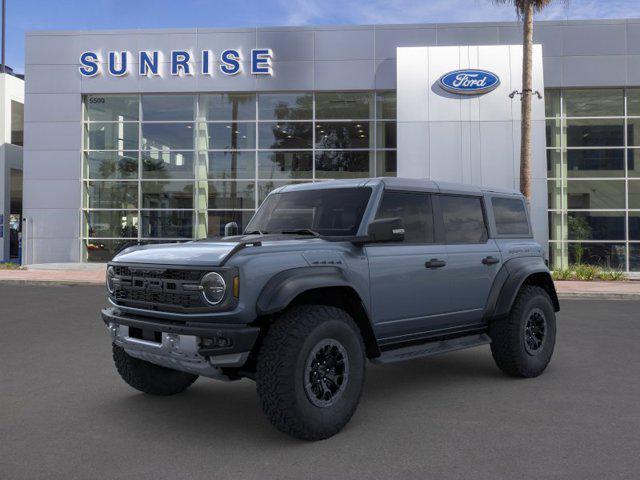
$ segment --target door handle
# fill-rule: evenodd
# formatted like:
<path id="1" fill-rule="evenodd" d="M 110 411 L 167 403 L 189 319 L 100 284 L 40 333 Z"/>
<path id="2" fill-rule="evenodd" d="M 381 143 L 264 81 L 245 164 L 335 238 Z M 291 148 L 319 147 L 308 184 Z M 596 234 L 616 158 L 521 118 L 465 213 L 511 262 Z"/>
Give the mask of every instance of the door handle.
<path id="1" fill-rule="evenodd" d="M 492 256 L 488 256 L 482 259 L 482 263 L 485 265 L 493 265 L 499 263 L 500 261 L 499 259 Z"/>
<path id="2" fill-rule="evenodd" d="M 425 263 L 425 267 L 431 269 L 441 268 L 446 266 L 446 262 L 443 260 L 441 260 L 433 258 L 434 259 L 431 259 Z"/>

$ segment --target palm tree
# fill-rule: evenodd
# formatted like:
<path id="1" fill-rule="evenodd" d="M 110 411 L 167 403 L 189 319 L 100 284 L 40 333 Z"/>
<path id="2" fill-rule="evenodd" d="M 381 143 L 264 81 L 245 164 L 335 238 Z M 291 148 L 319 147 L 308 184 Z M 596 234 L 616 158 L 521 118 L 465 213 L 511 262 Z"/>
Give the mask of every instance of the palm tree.
<path id="1" fill-rule="evenodd" d="M 523 56 L 521 106 L 521 152 L 520 175 L 520 190 L 530 204 L 531 194 L 531 107 L 532 85 L 532 54 L 533 32 L 533 21 L 534 13 L 542 10 L 554 0 L 492 0 L 497 4 L 512 4 L 515 8 L 519 19 L 523 20 Z"/>

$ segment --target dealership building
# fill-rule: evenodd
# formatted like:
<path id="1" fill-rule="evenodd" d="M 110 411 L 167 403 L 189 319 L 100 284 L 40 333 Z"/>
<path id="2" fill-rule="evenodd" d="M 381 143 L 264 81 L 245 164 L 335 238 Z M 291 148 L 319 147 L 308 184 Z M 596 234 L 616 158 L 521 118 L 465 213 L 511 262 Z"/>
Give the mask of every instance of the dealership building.
<path id="1" fill-rule="evenodd" d="M 56 262 L 105 262 L 126 244 L 193 240 L 221 234 L 227 221 L 244 225 L 271 189 L 292 183 L 378 176 L 426 178 L 517 189 L 519 182 L 521 63 L 521 26 L 516 23 L 478 23 L 364 26 L 97 31 L 33 31 L 26 35 L 22 252 L 25 264 Z M 553 267 L 585 262 L 640 273 L 640 20 L 537 22 L 534 35 L 532 122 L 532 219 L 536 238 L 547 246 Z M 458 70 L 471 77 L 487 71 L 496 81 L 492 88 L 458 92 L 439 80 Z"/>

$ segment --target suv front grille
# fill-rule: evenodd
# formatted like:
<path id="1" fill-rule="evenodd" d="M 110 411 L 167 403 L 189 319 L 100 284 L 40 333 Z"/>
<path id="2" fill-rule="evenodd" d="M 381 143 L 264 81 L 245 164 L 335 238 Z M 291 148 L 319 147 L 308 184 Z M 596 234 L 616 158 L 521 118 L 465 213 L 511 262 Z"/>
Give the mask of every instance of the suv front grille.
<path id="1" fill-rule="evenodd" d="M 144 290 L 135 290 L 123 288 L 116 290 L 115 298 L 120 301 L 130 300 L 136 302 L 142 302 L 156 304 L 161 304 L 181 306 L 185 308 L 203 306 L 199 299 L 199 295 L 176 294 L 157 292 L 152 292 Z"/>
<path id="2" fill-rule="evenodd" d="M 134 276 L 138 276 L 148 278 L 158 278 L 174 280 L 190 281 L 199 282 L 204 272 L 198 270 L 178 269 L 170 268 L 164 269 L 131 267 L 116 265 L 114 267 L 116 276 L 123 276 L 127 277 Z"/>
<path id="3" fill-rule="evenodd" d="M 207 306 L 199 291 L 184 289 L 185 285 L 198 285 L 205 271 L 188 269 L 135 267 L 120 265 L 113 265 L 115 272 L 115 290 L 113 296 L 117 303 L 121 305 L 152 310 L 182 313 L 208 311 Z"/>

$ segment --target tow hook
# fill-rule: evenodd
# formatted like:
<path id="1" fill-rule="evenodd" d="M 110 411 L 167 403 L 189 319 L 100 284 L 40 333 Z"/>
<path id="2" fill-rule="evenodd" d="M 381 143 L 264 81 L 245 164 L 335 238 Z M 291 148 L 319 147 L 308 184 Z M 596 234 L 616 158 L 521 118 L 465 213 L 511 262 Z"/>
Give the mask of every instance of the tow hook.
<path id="1" fill-rule="evenodd" d="M 119 326 L 117 324 L 110 322 L 112 323 L 109 323 L 107 328 L 112 338 L 112 340 L 116 340 L 118 335 L 119 330 Z"/>

